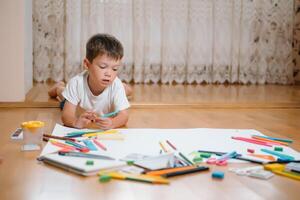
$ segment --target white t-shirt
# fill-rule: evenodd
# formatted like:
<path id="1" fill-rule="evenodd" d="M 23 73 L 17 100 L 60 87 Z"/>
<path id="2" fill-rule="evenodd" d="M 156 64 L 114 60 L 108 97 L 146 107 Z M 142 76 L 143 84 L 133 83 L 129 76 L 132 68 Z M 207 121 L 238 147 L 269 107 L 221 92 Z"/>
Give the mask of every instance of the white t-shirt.
<path id="1" fill-rule="evenodd" d="M 120 111 L 126 109 L 130 107 L 130 105 L 126 96 L 125 90 L 123 85 L 120 79 L 116 77 L 112 84 L 105 88 L 101 94 L 97 96 L 93 95 L 88 85 L 87 79 L 88 75 L 88 71 L 84 71 L 71 79 L 66 86 L 66 87 L 62 94 L 65 98 L 67 100 L 74 105 L 78 105 L 85 110 L 89 111 L 93 111 L 100 115 L 108 113 L 116 111 Z"/>

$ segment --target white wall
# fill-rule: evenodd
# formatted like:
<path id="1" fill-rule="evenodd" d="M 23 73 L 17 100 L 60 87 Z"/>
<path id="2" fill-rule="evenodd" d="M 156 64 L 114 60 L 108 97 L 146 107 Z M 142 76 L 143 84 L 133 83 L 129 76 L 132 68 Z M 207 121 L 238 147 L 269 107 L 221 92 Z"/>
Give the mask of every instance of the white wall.
<path id="1" fill-rule="evenodd" d="M 0 5 L 0 77 L 0 102 L 19 101 L 24 101 L 26 93 L 32 86 L 32 0 L 1 0 Z"/>

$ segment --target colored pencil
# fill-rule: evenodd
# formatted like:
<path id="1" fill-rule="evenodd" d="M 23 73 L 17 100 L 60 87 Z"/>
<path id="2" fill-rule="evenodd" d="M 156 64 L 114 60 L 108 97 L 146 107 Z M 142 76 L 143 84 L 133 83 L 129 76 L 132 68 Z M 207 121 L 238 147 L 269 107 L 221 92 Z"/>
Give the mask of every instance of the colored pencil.
<path id="1" fill-rule="evenodd" d="M 167 150 L 162 143 L 163 142 L 159 142 L 159 144 L 165 153 L 168 152 Z"/>
<path id="2" fill-rule="evenodd" d="M 175 150 L 178 150 L 176 148 L 170 141 L 166 140 L 166 141 L 169 145 L 170 146 Z"/>

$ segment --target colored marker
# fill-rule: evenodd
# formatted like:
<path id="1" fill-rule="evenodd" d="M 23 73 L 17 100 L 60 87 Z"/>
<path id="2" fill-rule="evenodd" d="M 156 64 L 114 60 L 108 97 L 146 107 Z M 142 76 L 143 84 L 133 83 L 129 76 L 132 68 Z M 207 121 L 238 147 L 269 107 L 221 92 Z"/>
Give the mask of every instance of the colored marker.
<path id="1" fill-rule="evenodd" d="M 186 166 L 182 167 L 178 167 L 165 169 L 159 170 L 153 170 L 145 173 L 148 175 L 160 176 L 164 174 L 169 173 L 180 171 L 192 169 L 197 168 L 194 166 Z"/>
<path id="2" fill-rule="evenodd" d="M 272 139 L 267 139 L 262 137 L 256 136 L 252 136 L 253 139 L 257 139 L 258 140 L 267 142 L 271 144 L 277 145 L 281 145 L 288 146 L 289 144 L 285 142 L 270 140 Z"/>
<path id="3" fill-rule="evenodd" d="M 95 139 L 93 139 L 93 141 L 97 146 L 106 151 L 107 149 L 104 145 Z"/>
<path id="4" fill-rule="evenodd" d="M 268 153 L 276 156 L 280 158 L 280 159 L 287 160 L 294 160 L 294 157 L 290 156 L 285 154 L 279 153 L 278 152 L 266 149 L 261 149 L 262 152 Z"/>
<path id="5" fill-rule="evenodd" d="M 65 143 L 69 144 L 75 147 L 79 150 L 83 152 L 88 152 L 89 150 L 87 147 L 71 141 L 66 140 L 68 141 L 65 141 Z"/>
<path id="6" fill-rule="evenodd" d="M 99 175 L 103 175 L 104 174 L 109 176 L 115 179 L 119 179 L 126 180 L 136 181 L 148 183 L 168 184 L 169 184 L 169 181 L 166 179 L 158 176 L 144 175 L 137 175 L 125 173 L 116 172 L 112 172 L 110 173 L 99 173 Z"/>
<path id="7" fill-rule="evenodd" d="M 83 143 L 92 151 L 97 151 L 98 150 L 95 146 L 90 140 L 86 139 L 87 140 L 82 140 Z"/>
<path id="8" fill-rule="evenodd" d="M 106 118 L 111 117 L 116 115 L 121 111 L 118 110 L 110 113 L 108 113 L 101 115 L 102 118 Z"/>
<path id="9" fill-rule="evenodd" d="M 72 146 L 62 143 L 58 142 L 59 141 L 50 140 L 50 142 L 51 144 L 61 148 L 66 149 L 72 151 L 76 150 L 76 148 Z"/>
<path id="10" fill-rule="evenodd" d="M 104 130 L 95 130 L 91 131 L 77 131 L 69 133 L 66 133 L 68 134 L 64 137 L 70 137 L 68 138 L 76 137 L 80 137 L 85 134 L 92 133 L 101 132 Z"/>
<path id="11" fill-rule="evenodd" d="M 111 130 L 109 130 L 100 132 L 88 133 L 81 136 L 85 137 L 90 137 L 106 134 L 113 134 L 118 133 L 118 131 L 114 129 Z"/>
<path id="12" fill-rule="evenodd" d="M 190 169 L 183 170 L 174 172 L 170 172 L 168 173 L 162 174 L 162 176 L 167 178 L 170 177 L 182 175 L 193 173 L 202 171 L 206 171 L 209 170 L 209 167 L 203 166 L 199 167 L 197 167 Z"/>
<path id="13" fill-rule="evenodd" d="M 292 143 L 293 141 L 294 140 L 286 139 L 278 138 L 265 136 L 255 135 L 253 136 L 255 136 L 268 139 L 273 140 L 284 142 L 288 143 Z"/>
<path id="14" fill-rule="evenodd" d="M 251 143 L 265 146 L 272 147 L 272 145 L 266 142 L 261 141 L 253 139 L 242 137 L 232 137 L 232 139 L 238 140 Z"/>
<path id="15" fill-rule="evenodd" d="M 233 152 L 230 152 L 221 156 L 221 157 L 216 160 L 223 161 L 228 160 L 228 159 L 236 157 L 237 154 L 236 151 L 231 151 Z"/>

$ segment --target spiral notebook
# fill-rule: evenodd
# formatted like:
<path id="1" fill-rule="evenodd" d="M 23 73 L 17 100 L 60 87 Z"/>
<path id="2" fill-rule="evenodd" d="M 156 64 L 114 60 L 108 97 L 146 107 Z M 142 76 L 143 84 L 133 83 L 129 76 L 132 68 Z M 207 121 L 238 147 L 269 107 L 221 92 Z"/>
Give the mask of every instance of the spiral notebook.
<path id="1" fill-rule="evenodd" d="M 47 154 L 40 157 L 39 156 L 39 160 L 44 162 L 45 163 L 56 166 L 71 172 L 85 176 L 89 176 L 96 175 L 101 170 L 111 170 L 120 168 L 126 166 L 126 162 L 115 160 L 94 159 L 90 158 L 76 157 L 64 156 L 60 155 L 57 153 L 50 153 L 52 154 Z M 93 165 L 88 165 L 86 161 L 93 161 Z"/>

